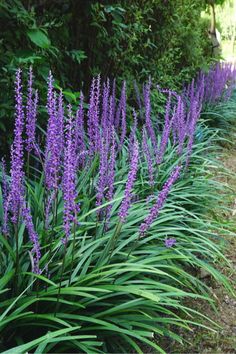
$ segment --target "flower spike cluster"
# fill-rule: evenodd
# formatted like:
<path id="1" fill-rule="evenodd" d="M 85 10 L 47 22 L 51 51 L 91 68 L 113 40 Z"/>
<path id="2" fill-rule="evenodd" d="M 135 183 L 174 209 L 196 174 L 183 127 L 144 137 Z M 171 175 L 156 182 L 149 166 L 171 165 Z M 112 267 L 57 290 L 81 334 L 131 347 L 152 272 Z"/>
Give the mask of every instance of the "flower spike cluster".
<path id="1" fill-rule="evenodd" d="M 10 236 L 13 230 L 17 231 L 23 221 L 32 247 L 33 272 L 40 273 L 40 258 L 46 247 L 40 247 L 42 241 L 33 222 L 33 216 L 38 210 L 33 210 L 30 200 L 31 190 L 26 190 L 24 167 L 25 154 L 29 157 L 33 150 L 39 159 L 28 159 L 36 173 L 36 179 L 42 166 L 45 190 L 43 195 L 44 212 L 38 216 L 37 225 L 44 225 L 45 235 L 55 238 L 54 227 L 61 219 L 58 206 L 63 202 L 63 220 L 62 225 L 65 235 L 62 241 L 66 245 L 70 238 L 72 227 L 76 225 L 80 206 L 78 202 L 77 175 L 89 183 L 89 199 L 93 207 L 100 206 L 99 212 L 93 214 L 94 219 L 99 216 L 96 224 L 101 232 L 105 232 L 120 220 L 119 225 L 125 223 L 132 203 L 141 195 L 134 195 L 133 191 L 139 168 L 139 158 L 144 165 L 140 172 L 140 178 L 143 179 L 142 172 L 147 170 L 149 186 L 145 184 L 152 196 L 155 192 L 155 177 L 165 158 L 168 148 L 174 145 L 170 156 L 181 161 L 186 158 L 184 167 L 188 167 L 192 153 L 197 124 L 202 106 L 207 103 L 229 98 L 236 81 L 236 69 L 232 65 L 220 63 L 213 66 L 208 74 L 202 72 L 179 94 L 173 91 L 156 87 L 161 92 L 168 95 L 164 114 L 160 114 L 157 128 L 157 119 L 153 113 L 151 102 L 151 79 L 146 83 L 141 94 L 136 84 L 135 86 L 137 101 L 133 110 L 133 125 L 129 119 L 129 105 L 134 101 L 128 101 L 126 82 L 123 82 L 119 100 L 116 90 L 116 81 L 107 79 L 103 84 L 99 74 L 92 82 L 88 110 L 82 91 L 79 104 L 75 109 L 69 105 L 67 111 L 65 108 L 63 92 L 54 87 L 54 80 L 51 71 L 48 78 L 47 104 L 48 122 L 45 140 L 36 136 L 36 126 L 38 99 L 38 92 L 33 87 L 33 69 L 29 68 L 27 94 L 23 97 L 22 86 L 22 74 L 20 69 L 16 71 L 15 92 L 15 121 L 13 143 L 11 149 L 10 172 L 9 184 L 6 176 L 4 163 L 2 164 L 3 220 L 2 230 L 5 236 Z M 140 226 L 139 231 L 141 237 L 145 235 L 163 207 L 174 183 L 179 177 L 182 166 L 176 166 L 159 193 L 155 203 Z M 118 213 L 114 202 L 114 214 L 112 208 L 116 193 L 116 185 L 122 186 L 115 182 L 117 176 L 122 178 L 126 171 L 128 175 L 123 197 Z M 164 241 L 166 248 L 172 247 L 176 242 L 173 237 Z M 142 147 L 139 151 L 139 140 Z M 23 242 L 28 239 L 24 235 Z M 145 198 L 149 204 L 150 198 Z M 160 171 L 165 168 L 162 164 Z"/>
<path id="2" fill-rule="evenodd" d="M 148 215 L 144 220 L 140 227 L 139 232 L 141 236 L 144 236 L 145 234 L 148 230 L 159 214 L 160 211 L 163 207 L 169 193 L 172 187 L 172 186 L 179 177 L 181 169 L 181 166 L 177 166 L 173 171 L 168 179 L 164 185 L 161 191 L 158 196 L 157 201 L 153 207 L 151 209 Z"/>
<path id="3" fill-rule="evenodd" d="M 24 173 L 23 168 L 24 164 L 23 157 L 23 138 L 24 120 L 23 97 L 21 79 L 21 71 L 22 70 L 18 69 L 16 74 L 15 93 L 15 98 L 16 102 L 15 109 L 15 120 L 14 137 L 13 144 L 11 150 L 11 185 L 9 194 L 8 198 L 8 203 L 10 207 L 12 214 L 12 221 L 15 225 L 18 221 L 22 207 L 22 202 L 24 194 Z"/>
<path id="4" fill-rule="evenodd" d="M 28 91 L 26 109 L 26 149 L 29 153 L 30 152 L 34 149 L 35 143 L 36 120 L 37 115 L 38 95 L 38 91 L 36 90 L 33 98 L 33 90 L 32 86 L 33 82 L 33 74 L 32 67 L 30 67 L 29 74 L 28 87 Z"/>
<path id="5" fill-rule="evenodd" d="M 66 126 L 66 137 L 65 141 L 64 162 L 63 180 L 62 184 L 64 205 L 63 218 L 65 237 L 62 241 L 66 244 L 70 236 L 72 223 L 77 224 L 77 215 L 79 211 L 79 206 L 76 202 L 77 193 L 76 190 L 76 157 L 75 150 L 74 127 L 74 118 L 71 110 L 71 106 L 68 106 L 68 120 Z"/>

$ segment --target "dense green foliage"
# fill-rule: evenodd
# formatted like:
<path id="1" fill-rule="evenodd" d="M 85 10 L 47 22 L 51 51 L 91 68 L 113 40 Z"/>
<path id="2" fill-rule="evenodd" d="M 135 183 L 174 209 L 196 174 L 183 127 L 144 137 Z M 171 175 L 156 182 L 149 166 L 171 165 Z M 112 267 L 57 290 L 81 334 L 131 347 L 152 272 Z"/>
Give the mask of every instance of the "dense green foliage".
<path id="1" fill-rule="evenodd" d="M 70 352 L 74 350 L 89 353 L 99 353 L 122 352 L 129 352 L 132 347 L 135 352 L 143 353 L 138 343 L 145 343 L 161 352 L 160 337 L 168 337 L 172 340 L 182 341 L 173 326 L 189 329 L 200 321 L 202 315 L 182 304 L 183 298 L 199 298 L 211 301 L 210 289 L 196 275 L 199 269 L 203 269 L 228 287 L 227 281 L 214 267 L 214 263 L 220 260 L 224 263 L 224 257 L 221 251 L 222 242 L 217 234 L 222 233 L 222 226 L 218 219 L 211 223 L 206 214 L 216 212 L 223 197 L 223 186 L 212 180 L 210 169 L 218 168 L 209 149 L 215 139 L 211 130 L 203 125 L 198 128 L 197 137 L 190 170 L 176 184 L 165 207 L 144 238 L 138 239 L 138 227 L 147 211 L 147 197 L 152 193 L 156 196 L 174 165 L 185 159 L 185 154 L 176 160 L 175 150 L 171 142 L 166 152 L 166 157 L 158 172 L 158 179 L 152 191 L 146 181 L 147 165 L 144 161 L 133 193 L 139 197 L 131 208 L 126 225 L 120 232 L 115 244 L 110 242 L 113 238 L 117 222 L 116 213 L 122 198 L 122 187 L 125 181 L 128 167 L 126 161 L 127 153 L 125 145 L 116 173 L 117 189 L 113 202 L 111 225 L 108 231 L 104 233 L 104 225 L 97 220 L 94 205 L 92 182 L 96 179 L 97 161 L 79 176 L 78 187 L 81 204 L 80 225 L 68 247 L 64 267 L 62 263 L 64 251 L 61 242 L 63 231 L 61 226 L 62 216 L 62 200 L 59 194 L 58 218 L 53 227 L 45 233 L 42 199 L 45 189 L 42 183 L 42 178 L 28 183 L 28 196 L 30 200 L 37 231 L 44 243 L 45 254 L 41 262 L 43 269 L 49 272 L 50 277 L 29 273 L 30 259 L 27 252 L 31 246 L 23 244 L 26 225 L 22 224 L 19 233 L 20 255 L 20 271 L 16 289 L 14 284 L 15 264 L 15 240 L 1 238 L 1 264 L 0 301 L 1 313 L 0 319 L 1 351 L 5 353 L 22 352 L 34 350 L 38 353 L 53 352 Z M 164 246 L 165 237 L 174 237 L 178 240 L 175 247 L 168 249 Z M 205 326 L 214 326 L 205 317 Z"/>
<path id="2" fill-rule="evenodd" d="M 165 87 L 175 87 L 190 79 L 198 69 L 205 68 L 209 60 L 210 44 L 207 34 L 207 25 L 200 17 L 200 12 L 205 8 L 205 2 L 201 0 L 172 0 L 164 1 L 160 0 L 130 1 L 122 0 L 104 1 L 79 0 L 53 1 L 1 0 L 0 5 L 0 30 L 1 34 L 0 63 L 1 68 L 0 77 L 0 127 L 1 133 L 11 130 L 12 126 L 12 81 L 17 67 L 27 67 L 32 63 L 38 80 L 37 85 L 42 92 L 49 69 L 53 70 L 60 86 L 64 88 L 64 94 L 67 99 L 74 101 L 78 96 L 78 92 L 83 86 L 83 92 L 87 93 L 87 86 L 92 76 L 100 72 L 103 77 L 114 77 L 124 78 L 130 81 L 137 80 L 142 83 L 150 75 L 160 84 Z M 8 144 L 10 139 L 9 134 L 3 134 L 0 148 Z"/>
<path id="3" fill-rule="evenodd" d="M 122 223 L 118 213 L 124 194 L 124 189 L 130 169 L 130 138 L 126 138 L 116 157 L 114 195 L 111 201 L 102 201 L 101 206 L 96 204 L 97 187 L 99 179 L 101 155 L 96 154 L 86 168 L 77 170 L 77 198 L 81 205 L 78 217 L 79 225 L 74 222 L 67 246 L 62 243 L 65 233 L 63 222 L 65 203 L 63 192 L 59 189 L 47 222 L 45 200 L 49 193 L 44 181 L 45 166 L 32 153 L 31 164 L 26 174 L 25 190 L 32 214 L 34 227 L 39 237 L 42 254 L 40 261 L 41 274 L 31 272 L 33 260 L 32 247 L 26 222 L 21 219 L 14 226 L 9 222 L 8 234 L 0 233 L 0 351 L 5 354 L 30 352 L 41 353 L 79 352 L 84 353 L 129 353 L 133 351 L 143 353 L 146 345 L 158 352 L 164 353 L 166 342 L 183 341 L 179 329 L 190 330 L 197 325 L 213 329 L 216 323 L 183 302 L 187 299 L 199 299 L 207 301 L 214 306 L 210 287 L 199 277 L 199 272 L 204 271 L 217 281 L 223 284 L 228 291 L 232 291 L 228 279 L 217 270 L 216 263 L 228 264 L 223 253 L 225 223 L 221 221 L 220 212 L 227 210 L 222 202 L 225 197 L 225 186 L 214 180 L 212 171 L 219 169 L 219 161 L 214 157 L 219 157 L 220 149 L 215 145 L 218 138 L 216 130 L 208 127 L 202 118 L 196 129 L 194 144 L 189 166 L 185 165 L 189 154 L 188 145 L 184 144 L 183 152 L 179 155 L 178 147 L 170 136 L 161 165 L 154 163 L 154 185 L 149 185 L 150 172 L 148 162 L 141 153 L 138 172 L 132 191 L 132 202 L 126 221 Z M 140 234 L 140 226 L 159 196 L 168 177 L 177 165 L 183 166 L 180 177 L 173 186 L 163 208 L 144 235 Z M 3 168 L 0 172 L 1 187 L 0 192 L 0 221 L 3 226 L 6 204 Z M 108 228 L 105 220 L 98 217 L 97 210 L 104 210 L 108 205 L 112 205 Z M 152 156 L 156 155 L 150 137 L 147 142 Z M 165 241 L 172 238 L 177 242 L 168 248 Z M 136 136 L 141 145 L 142 134 L 138 128 Z M 207 116 L 214 109 L 208 106 Z M 156 136 L 160 143 L 161 137 L 160 131 Z M 229 99 L 227 109 L 233 108 Z M 129 111 L 129 119 L 133 120 Z"/>

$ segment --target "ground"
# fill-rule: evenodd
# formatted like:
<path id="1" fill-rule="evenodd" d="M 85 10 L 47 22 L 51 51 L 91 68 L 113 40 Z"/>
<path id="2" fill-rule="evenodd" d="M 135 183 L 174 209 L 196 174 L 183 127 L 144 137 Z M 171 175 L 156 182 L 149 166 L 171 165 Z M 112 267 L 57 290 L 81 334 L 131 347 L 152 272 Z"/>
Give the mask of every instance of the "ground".
<path id="1" fill-rule="evenodd" d="M 168 352 L 172 354 L 190 354 L 195 353 L 204 354 L 208 353 L 215 354 L 221 354 L 236 353 L 236 297 L 225 290 L 224 287 L 218 284 L 206 276 L 205 280 L 212 290 L 213 295 L 216 300 L 217 311 L 213 310 L 207 303 L 201 303 L 198 301 L 196 305 L 196 309 L 203 313 L 221 326 L 214 332 L 209 330 L 196 328 L 192 333 L 184 337 L 189 342 L 183 345 L 185 346 L 174 345 Z M 225 167 L 232 172 L 232 177 L 225 178 L 224 182 L 228 184 L 232 189 L 232 196 L 229 202 L 229 212 L 224 216 L 234 225 L 231 229 L 236 231 L 236 149 L 232 149 L 230 150 L 225 150 L 225 153 L 222 162 Z M 225 255 L 231 263 L 231 268 L 221 268 L 220 270 L 229 277 L 236 294 L 236 255 L 235 251 L 236 247 L 236 232 L 234 236 L 226 238 L 228 243 L 225 251 Z"/>

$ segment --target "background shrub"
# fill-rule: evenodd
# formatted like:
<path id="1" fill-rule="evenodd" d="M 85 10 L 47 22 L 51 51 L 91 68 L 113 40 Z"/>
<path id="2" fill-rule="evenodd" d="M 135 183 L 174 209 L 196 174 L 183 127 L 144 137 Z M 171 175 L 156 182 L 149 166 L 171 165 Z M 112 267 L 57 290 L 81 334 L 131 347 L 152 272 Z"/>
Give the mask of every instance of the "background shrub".
<path id="1" fill-rule="evenodd" d="M 33 63 L 37 79 L 37 86 L 42 96 L 46 90 L 43 90 L 50 67 L 53 71 L 58 85 L 64 88 L 64 96 L 69 101 L 75 101 L 79 96 L 78 91 L 82 88 L 86 95 L 88 91 L 88 86 L 92 76 L 99 73 L 104 77 L 116 77 L 130 81 L 137 80 L 141 82 L 146 80 L 150 74 L 157 82 L 165 87 L 174 88 L 181 86 L 183 82 L 188 80 L 201 68 L 205 68 L 211 59 L 209 49 L 210 44 L 207 34 L 207 25 L 200 17 L 201 10 L 205 9 L 205 2 L 201 0 L 170 0 L 166 1 L 160 0 L 130 1 L 114 0 L 110 1 L 78 0 L 53 1 L 3 0 L 0 4 L 0 29 L 1 33 L 0 64 L 1 68 L 0 77 L 0 127 L 2 135 L 0 150 L 6 152 L 3 147 L 8 145 L 12 137 L 8 133 L 12 127 L 12 97 L 13 77 L 17 67 L 27 67 Z"/>

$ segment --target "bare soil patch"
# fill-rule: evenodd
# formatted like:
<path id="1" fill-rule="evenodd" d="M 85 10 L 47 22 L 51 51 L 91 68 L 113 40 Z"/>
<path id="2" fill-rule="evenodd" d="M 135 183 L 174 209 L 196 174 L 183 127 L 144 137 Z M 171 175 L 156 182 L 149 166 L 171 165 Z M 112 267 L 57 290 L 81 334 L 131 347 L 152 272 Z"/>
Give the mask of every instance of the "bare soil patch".
<path id="1" fill-rule="evenodd" d="M 220 326 L 215 332 L 206 329 L 198 328 L 194 328 L 192 334 L 184 335 L 184 339 L 188 342 L 183 345 L 185 346 L 175 345 L 167 352 L 172 353 L 186 354 L 194 353 L 205 354 L 221 354 L 236 353 L 236 298 L 234 294 L 229 294 L 225 288 L 206 276 L 205 280 L 210 287 L 214 298 L 215 298 L 217 310 L 215 311 L 209 304 L 197 301 L 195 309 L 209 317 Z M 226 238 L 227 244 L 225 254 L 231 264 L 231 268 L 222 268 L 220 263 L 218 267 L 221 272 L 228 276 L 236 294 L 236 149 L 226 151 L 224 156 L 221 160 L 223 164 L 228 170 L 232 172 L 231 176 L 224 177 L 223 182 L 232 189 L 232 195 L 228 203 L 229 210 L 224 216 L 231 224 L 231 230 L 235 230 L 235 235 Z"/>

